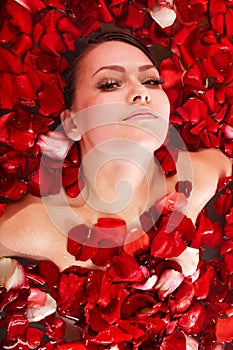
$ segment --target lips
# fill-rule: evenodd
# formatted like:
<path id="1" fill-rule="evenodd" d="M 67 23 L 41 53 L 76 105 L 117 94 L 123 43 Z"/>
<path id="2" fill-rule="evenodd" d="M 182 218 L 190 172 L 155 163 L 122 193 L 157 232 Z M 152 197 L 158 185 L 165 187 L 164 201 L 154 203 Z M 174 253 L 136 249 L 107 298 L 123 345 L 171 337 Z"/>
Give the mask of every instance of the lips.
<path id="1" fill-rule="evenodd" d="M 122 119 L 123 121 L 134 120 L 139 120 L 152 119 L 156 119 L 159 117 L 153 111 L 146 109 L 138 109 L 128 114 Z"/>

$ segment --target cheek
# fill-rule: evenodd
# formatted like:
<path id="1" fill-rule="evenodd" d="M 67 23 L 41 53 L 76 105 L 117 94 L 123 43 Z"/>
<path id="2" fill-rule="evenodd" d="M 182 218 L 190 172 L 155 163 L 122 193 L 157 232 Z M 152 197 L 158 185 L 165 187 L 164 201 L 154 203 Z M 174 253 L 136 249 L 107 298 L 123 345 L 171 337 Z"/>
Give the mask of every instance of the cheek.
<path id="1" fill-rule="evenodd" d="M 89 107 L 97 105 L 106 104 L 106 103 L 123 102 L 124 100 L 122 94 L 106 93 L 101 93 L 103 94 L 97 93 L 92 93 L 88 91 L 83 90 L 82 92 L 77 95 L 73 104 L 72 108 L 73 112 L 77 112 Z"/>
<path id="2" fill-rule="evenodd" d="M 87 91 L 83 90 L 80 90 L 76 92 L 74 102 L 72 106 L 72 110 L 74 114 L 75 113 L 81 111 L 81 110 L 86 108 L 90 106 L 91 105 L 90 101 L 93 100 L 88 97 L 89 95 Z"/>
<path id="3" fill-rule="evenodd" d="M 155 107 L 155 108 L 161 115 L 165 120 L 169 120 L 170 110 L 170 103 L 166 93 L 162 90 L 158 93 L 155 93 L 154 97 L 153 95 L 153 104 Z"/>
<path id="4" fill-rule="evenodd" d="M 169 120 L 170 112 L 170 103 L 168 98 L 166 94 L 164 94 L 164 107 L 167 118 L 167 120 Z"/>

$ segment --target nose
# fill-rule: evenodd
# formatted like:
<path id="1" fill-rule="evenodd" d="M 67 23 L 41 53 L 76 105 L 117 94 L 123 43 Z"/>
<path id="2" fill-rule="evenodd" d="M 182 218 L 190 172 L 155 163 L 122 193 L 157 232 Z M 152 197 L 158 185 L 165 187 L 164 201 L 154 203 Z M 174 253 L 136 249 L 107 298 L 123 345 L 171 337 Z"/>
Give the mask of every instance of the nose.
<path id="1" fill-rule="evenodd" d="M 140 88 L 142 89 L 138 89 L 131 92 L 133 93 L 130 93 L 130 98 L 129 96 L 130 102 L 131 103 L 149 103 L 151 100 L 150 95 L 148 91 L 149 90 L 144 89 Z"/>

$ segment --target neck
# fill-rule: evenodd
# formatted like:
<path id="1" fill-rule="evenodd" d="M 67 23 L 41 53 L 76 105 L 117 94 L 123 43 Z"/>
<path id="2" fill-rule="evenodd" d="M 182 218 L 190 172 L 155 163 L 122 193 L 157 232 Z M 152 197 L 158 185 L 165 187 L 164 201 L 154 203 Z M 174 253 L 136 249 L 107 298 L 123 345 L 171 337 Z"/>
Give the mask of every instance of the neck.
<path id="1" fill-rule="evenodd" d="M 139 226 L 139 217 L 155 203 L 155 201 L 165 195 L 166 191 L 166 183 L 164 175 L 160 171 L 154 161 L 153 155 L 144 159 L 141 164 L 137 164 L 131 159 L 118 159 L 99 164 L 95 164 L 95 170 L 90 164 L 82 163 L 82 169 L 85 180 L 85 187 L 82 193 L 85 208 L 92 212 L 95 218 L 102 217 L 116 217 L 124 219 L 127 223 L 129 227 Z"/>

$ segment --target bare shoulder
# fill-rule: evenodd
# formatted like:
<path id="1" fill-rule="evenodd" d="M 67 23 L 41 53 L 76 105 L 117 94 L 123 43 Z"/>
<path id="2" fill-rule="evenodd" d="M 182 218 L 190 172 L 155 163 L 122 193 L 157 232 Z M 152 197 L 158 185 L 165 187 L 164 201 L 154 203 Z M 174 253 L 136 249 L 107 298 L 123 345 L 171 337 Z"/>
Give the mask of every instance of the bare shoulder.
<path id="1" fill-rule="evenodd" d="M 92 266 L 89 260 L 85 262 L 80 262 L 75 260 L 74 256 L 68 253 L 67 248 L 67 237 L 65 234 L 58 230 L 49 217 L 43 203 L 42 199 L 28 194 L 24 199 L 14 204 L 9 205 L 6 212 L 2 217 L 0 221 L 0 256 L 21 256 L 36 259 L 47 259 L 52 261 L 62 270 L 72 265 L 78 265 L 86 267 Z"/>
<path id="2" fill-rule="evenodd" d="M 22 253 L 28 253 L 30 247 L 33 251 L 33 246 L 29 247 L 32 241 L 32 236 L 39 236 L 43 232 L 51 228 L 51 225 L 44 209 L 43 204 L 41 198 L 35 197 L 29 194 L 24 197 L 21 201 L 14 203 L 8 205 L 5 213 L 0 220 L 0 239 L 2 246 L 2 252 L 4 252 L 3 248 Z M 25 251 L 25 247 L 28 247 L 27 251 Z"/>
<path id="3" fill-rule="evenodd" d="M 38 214 L 42 215 L 45 214 L 43 208 L 43 204 L 41 198 L 33 196 L 29 194 L 28 194 L 21 200 L 17 202 L 8 204 L 6 211 L 0 220 L 0 227 L 3 228 L 7 228 L 8 224 L 12 224 L 13 222 L 18 226 L 23 226 L 23 224 L 27 222 L 28 224 L 31 220 L 35 221 L 38 216 Z"/>
<path id="4" fill-rule="evenodd" d="M 216 178 L 217 177 L 219 179 L 226 176 L 231 176 L 232 174 L 232 160 L 225 155 L 221 150 L 217 149 L 209 148 L 211 149 L 201 149 L 200 151 L 196 152 L 190 153 L 190 155 L 193 165 L 195 168 L 199 167 L 199 172 L 204 171 L 207 173 L 204 173 L 210 177 Z"/>
<path id="5" fill-rule="evenodd" d="M 202 149 L 197 152 L 180 152 L 179 155 L 177 165 L 184 178 L 191 180 L 192 184 L 192 190 L 187 210 L 187 216 L 191 218 L 195 222 L 198 215 L 211 198 L 216 194 L 217 186 L 220 179 L 232 175 L 232 161 L 219 150 L 215 149 Z M 189 173 L 189 177 L 187 177 L 188 168 L 192 170 Z"/>

